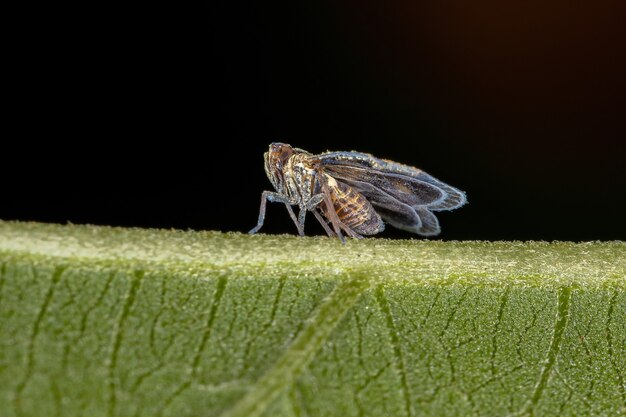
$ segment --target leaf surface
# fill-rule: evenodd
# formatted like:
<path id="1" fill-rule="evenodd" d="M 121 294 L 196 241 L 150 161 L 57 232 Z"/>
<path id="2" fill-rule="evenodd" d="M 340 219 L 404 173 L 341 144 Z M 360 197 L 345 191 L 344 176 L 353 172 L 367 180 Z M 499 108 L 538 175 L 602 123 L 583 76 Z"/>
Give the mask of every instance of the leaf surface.
<path id="1" fill-rule="evenodd" d="M 0 416 L 9 416 L 361 416 L 521 416 L 564 415 L 591 416 L 626 415 L 626 243 L 462 242 L 368 239 L 341 244 L 338 239 L 190 232 L 0 222 Z"/>

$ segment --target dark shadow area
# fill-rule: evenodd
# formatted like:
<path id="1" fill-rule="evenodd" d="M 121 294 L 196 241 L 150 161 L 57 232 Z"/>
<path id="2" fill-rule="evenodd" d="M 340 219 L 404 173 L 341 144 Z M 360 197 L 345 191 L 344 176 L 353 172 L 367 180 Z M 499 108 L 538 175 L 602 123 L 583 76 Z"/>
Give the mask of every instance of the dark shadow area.
<path id="1" fill-rule="evenodd" d="M 1 219 L 204 230 L 247 231 L 255 225 L 262 190 L 271 188 L 263 170 L 262 155 L 271 141 L 285 142 L 315 153 L 330 150 L 357 150 L 418 167 L 468 193 L 468 206 L 439 216 L 443 239 L 500 239 L 591 240 L 626 239 L 626 173 L 626 52 L 625 3 L 606 1 L 573 5 L 564 1 L 515 4 L 482 0 L 464 4 L 400 1 L 351 4 L 347 2 L 208 2 L 196 9 L 176 5 L 154 5 L 149 9 L 72 10 L 71 14 L 25 11 L 22 27 L 10 52 L 6 119 L 8 123 L 3 135 Z M 283 206 L 270 204 L 263 233 L 296 232 Z M 413 235 L 388 228 L 381 236 L 408 238 Z M 306 229 L 312 234 L 324 233 L 311 216 Z"/>

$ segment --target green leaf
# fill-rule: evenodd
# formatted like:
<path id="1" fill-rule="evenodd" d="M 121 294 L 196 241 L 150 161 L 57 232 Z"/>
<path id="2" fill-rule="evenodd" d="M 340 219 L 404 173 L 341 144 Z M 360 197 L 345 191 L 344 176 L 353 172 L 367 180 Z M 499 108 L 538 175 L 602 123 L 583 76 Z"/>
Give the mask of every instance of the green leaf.
<path id="1" fill-rule="evenodd" d="M 344 246 L 336 239 L 149 230 L 0 222 L 0 416 L 503 416 L 626 416 L 626 244 L 622 242 L 592 243 L 396 241 L 380 239 L 351 240 Z"/>

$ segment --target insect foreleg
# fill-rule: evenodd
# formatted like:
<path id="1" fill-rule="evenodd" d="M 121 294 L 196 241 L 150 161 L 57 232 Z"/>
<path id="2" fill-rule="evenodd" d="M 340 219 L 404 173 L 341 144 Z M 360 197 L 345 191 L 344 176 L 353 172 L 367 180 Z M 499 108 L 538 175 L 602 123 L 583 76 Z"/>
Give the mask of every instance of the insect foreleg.
<path id="1" fill-rule="evenodd" d="M 251 234 L 257 233 L 263 225 L 265 217 L 266 209 L 266 205 L 267 201 L 284 203 L 288 211 L 290 216 L 296 225 L 298 229 L 299 234 L 303 236 L 304 232 L 297 219 L 288 199 L 284 196 L 276 192 L 268 191 L 263 191 L 261 199 L 261 203 L 257 225 L 252 229 L 248 232 Z"/>

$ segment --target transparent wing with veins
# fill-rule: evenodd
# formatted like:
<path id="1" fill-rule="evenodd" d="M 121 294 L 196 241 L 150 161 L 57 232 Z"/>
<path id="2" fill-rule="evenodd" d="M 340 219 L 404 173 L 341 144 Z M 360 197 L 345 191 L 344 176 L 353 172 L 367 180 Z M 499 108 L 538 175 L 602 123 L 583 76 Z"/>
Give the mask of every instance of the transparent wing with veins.
<path id="1" fill-rule="evenodd" d="M 467 203 L 463 192 L 438 180 L 425 172 L 416 168 L 390 161 L 380 159 L 368 154 L 356 152 L 330 152 L 315 156 L 320 168 L 337 180 L 347 184 L 364 195 L 371 203 L 383 219 L 394 227 L 426 236 L 438 235 L 440 231 L 439 223 L 432 211 L 453 210 Z"/>

